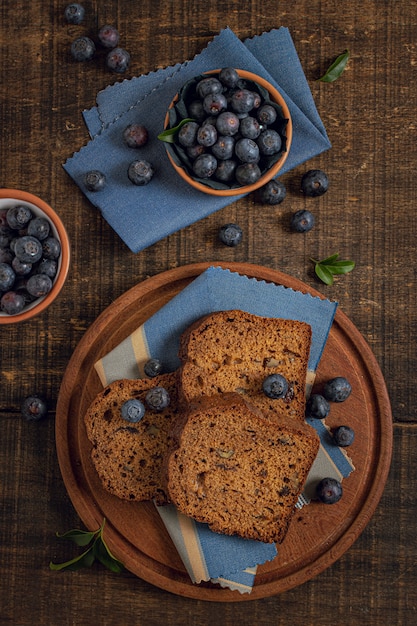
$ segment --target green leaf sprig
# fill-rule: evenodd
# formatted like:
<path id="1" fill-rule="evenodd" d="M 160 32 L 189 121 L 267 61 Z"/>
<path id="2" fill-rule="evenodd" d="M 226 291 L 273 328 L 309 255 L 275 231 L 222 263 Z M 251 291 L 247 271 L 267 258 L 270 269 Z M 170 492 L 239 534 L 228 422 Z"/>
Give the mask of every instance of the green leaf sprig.
<path id="1" fill-rule="evenodd" d="M 191 118 L 183 118 L 177 126 L 167 129 L 160 133 L 157 137 L 160 140 L 169 143 L 175 143 L 175 137 L 176 133 L 180 130 L 183 125 L 188 122 L 195 121 Z"/>
<path id="2" fill-rule="evenodd" d="M 91 567 L 95 560 L 97 560 L 114 573 L 119 573 L 123 571 L 124 565 L 112 555 L 104 539 L 103 532 L 106 520 L 103 518 L 103 522 L 99 529 L 93 532 L 74 529 L 62 534 L 56 533 L 57 537 L 70 540 L 80 547 L 89 547 L 82 554 L 66 562 L 57 564 L 50 562 L 49 566 L 52 571 L 76 571 L 82 568 Z"/>
<path id="3" fill-rule="evenodd" d="M 339 260 L 339 253 L 336 253 L 320 261 L 312 258 L 310 259 L 315 265 L 315 273 L 320 280 L 327 285 L 333 285 L 335 275 L 347 274 L 353 270 L 355 266 L 355 262 L 348 260 Z"/>
<path id="4" fill-rule="evenodd" d="M 338 79 L 343 72 L 346 66 L 349 59 L 349 51 L 347 50 L 338 56 L 335 60 L 329 67 L 323 76 L 318 79 L 320 81 L 329 83 L 333 82 Z"/>

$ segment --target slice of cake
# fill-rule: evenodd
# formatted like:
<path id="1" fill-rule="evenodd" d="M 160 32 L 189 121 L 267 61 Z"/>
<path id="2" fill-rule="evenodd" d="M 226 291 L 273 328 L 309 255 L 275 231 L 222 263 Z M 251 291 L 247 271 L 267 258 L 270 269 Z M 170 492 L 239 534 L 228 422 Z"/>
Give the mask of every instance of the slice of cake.
<path id="1" fill-rule="evenodd" d="M 282 542 L 288 529 L 297 501 L 319 448 L 319 439 L 315 430 L 308 425 L 284 416 L 277 422 L 266 419 L 259 410 L 239 394 L 228 393 L 212 397 L 201 398 L 200 402 L 190 407 L 187 414 L 177 421 L 173 434 L 173 446 L 167 456 L 164 466 L 168 493 L 171 500 L 183 514 L 208 524 L 213 531 L 268 542 Z"/>
<path id="2" fill-rule="evenodd" d="M 179 354 L 182 364 L 179 370 L 180 399 L 186 404 L 201 396 L 208 396 L 226 392 L 236 392 L 245 396 L 264 411 L 273 411 L 304 421 L 305 415 L 305 400 L 307 369 L 311 342 L 311 327 L 306 323 L 298 321 L 261 317 L 238 310 L 211 313 L 196 322 L 185 331 L 180 341 Z M 288 391 L 283 398 L 271 400 L 262 391 L 262 382 L 268 375 L 276 373 L 281 374 L 288 381 Z"/>
<path id="3" fill-rule="evenodd" d="M 132 380 L 125 379 L 116 381 L 109 385 L 94 399 L 85 416 L 85 424 L 88 437 L 92 444 L 91 458 L 104 488 L 110 493 L 123 499 L 132 501 L 155 500 L 159 503 L 164 503 L 167 499 L 161 483 L 161 469 L 163 458 L 170 440 L 170 430 L 177 416 L 177 402 L 176 375 L 172 373 L 160 375 L 150 379 Z M 121 408 L 126 401 L 137 397 L 144 404 L 147 391 L 158 386 L 165 388 L 169 394 L 170 400 L 169 406 L 159 412 L 146 407 L 145 414 L 139 422 L 131 423 L 122 417 Z"/>

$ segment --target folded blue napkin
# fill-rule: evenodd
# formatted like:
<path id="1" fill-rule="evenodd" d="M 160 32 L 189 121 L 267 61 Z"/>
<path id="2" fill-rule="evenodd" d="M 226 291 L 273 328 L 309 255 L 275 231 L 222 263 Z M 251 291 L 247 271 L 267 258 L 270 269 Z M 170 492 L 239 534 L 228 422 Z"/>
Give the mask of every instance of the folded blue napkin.
<path id="1" fill-rule="evenodd" d="M 312 328 L 312 342 L 308 367 L 311 387 L 337 308 L 337 303 L 296 291 L 286 287 L 247 277 L 220 267 L 212 267 L 207 269 L 136 330 L 96 363 L 95 367 L 103 386 L 121 378 L 142 378 L 143 366 L 151 356 L 162 360 L 165 371 L 174 371 L 179 366 L 178 351 L 180 336 L 189 325 L 207 313 L 224 310 L 239 309 L 262 316 L 295 319 L 309 323 Z M 243 593 L 251 592 L 256 573 L 256 566 L 271 560 L 277 556 L 276 546 L 213 533 L 205 524 L 200 524 L 181 514 L 172 506 L 157 508 L 193 582 L 211 581 Z M 312 425 L 317 427 L 321 440 L 320 451 L 311 469 L 303 495 L 297 504 L 299 508 L 308 503 L 313 489 L 322 476 L 331 476 L 340 480 L 349 475 L 353 467 L 345 453 L 333 444 L 326 435 L 327 430 L 320 420 L 313 420 Z"/>
<path id="2" fill-rule="evenodd" d="M 164 144 L 156 136 L 162 131 L 166 111 L 173 97 L 187 80 L 208 70 L 229 66 L 252 71 L 272 83 L 281 93 L 287 102 L 293 122 L 293 142 L 281 174 L 330 148 L 330 142 L 318 113 L 288 29 L 282 27 L 241 42 L 229 28 L 224 29 L 194 59 L 109 86 L 97 95 L 97 106 L 83 113 L 92 140 L 65 162 L 64 168 L 94 206 L 100 209 L 103 216 L 131 250 L 136 253 L 165 237 L 224 207 L 238 198 L 210 196 L 194 189 L 181 179 L 168 162 Z M 140 151 L 141 156 L 154 164 L 156 171 L 153 180 L 145 187 L 136 187 L 128 180 L 127 173 L 130 162 L 137 158 L 138 152 L 127 147 L 122 138 L 123 129 L 130 123 L 143 123 L 148 129 L 151 139 Z M 83 180 L 85 173 L 93 168 L 105 173 L 107 186 L 99 192 L 90 192 L 85 188 Z"/>

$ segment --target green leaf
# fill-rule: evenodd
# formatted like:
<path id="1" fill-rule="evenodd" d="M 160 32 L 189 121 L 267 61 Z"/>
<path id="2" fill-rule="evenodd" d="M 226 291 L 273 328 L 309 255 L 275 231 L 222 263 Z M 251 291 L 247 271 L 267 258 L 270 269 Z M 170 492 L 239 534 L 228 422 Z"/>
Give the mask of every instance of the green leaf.
<path id="1" fill-rule="evenodd" d="M 61 534 L 57 532 L 56 535 L 58 538 L 69 539 L 75 543 L 79 546 L 85 546 L 89 544 L 94 538 L 97 532 L 97 531 L 93 532 L 74 529 Z"/>
<path id="2" fill-rule="evenodd" d="M 99 536 L 93 544 L 93 549 L 95 558 L 100 561 L 103 565 L 113 572 L 118 573 L 122 572 L 124 568 L 123 564 L 114 557 L 109 550 L 103 538 Z"/>
<path id="3" fill-rule="evenodd" d="M 325 266 L 334 274 L 346 274 L 350 272 L 354 269 L 355 265 L 356 264 L 352 261 L 337 261 L 333 263 Z"/>
<path id="4" fill-rule="evenodd" d="M 323 76 L 318 79 L 320 81 L 329 83 L 333 82 L 338 79 L 343 72 L 346 66 L 349 59 L 349 52 L 347 49 L 345 52 L 338 56 L 335 60 L 329 67 Z"/>
<path id="5" fill-rule="evenodd" d="M 182 119 L 180 123 L 176 126 L 172 128 L 166 129 L 166 130 L 162 132 L 157 136 L 159 140 L 169 143 L 174 143 L 175 141 L 175 136 L 176 134 L 186 122 L 195 121 L 191 118 L 184 118 L 186 119 Z"/>
<path id="6" fill-rule="evenodd" d="M 328 267 L 324 265 L 324 266 L 319 263 L 315 263 L 315 272 L 319 279 L 324 283 L 328 285 L 332 285 L 334 281 L 332 272 L 328 269 Z"/>
<path id="7" fill-rule="evenodd" d="M 83 568 L 91 567 L 95 559 L 92 545 L 90 548 L 80 555 L 68 561 L 63 563 L 57 564 L 50 562 L 49 566 L 51 570 L 56 571 L 60 571 L 64 570 L 69 571 L 76 571 Z"/>

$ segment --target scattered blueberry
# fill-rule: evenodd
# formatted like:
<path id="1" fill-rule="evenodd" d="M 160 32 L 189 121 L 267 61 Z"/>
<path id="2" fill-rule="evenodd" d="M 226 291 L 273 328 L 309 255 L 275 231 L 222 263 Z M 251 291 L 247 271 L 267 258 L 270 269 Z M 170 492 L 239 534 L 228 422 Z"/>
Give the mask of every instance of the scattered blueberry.
<path id="1" fill-rule="evenodd" d="M 48 236 L 42 243 L 42 252 L 43 256 L 47 259 L 51 259 L 55 260 L 58 259 L 61 253 L 61 246 L 59 240 L 53 236 Z"/>
<path id="2" fill-rule="evenodd" d="M 147 405 L 152 409 L 156 411 L 161 411 L 168 407 L 170 402 L 170 398 L 167 390 L 163 387 L 158 386 L 151 389 L 147 392 L 145 400 Z"/>
<path id="3" fill-rule="evenodd" d="M 83 21 L 85 13 L 84 7 L 78 3 L 71 3 L 66 6 L 64 13 L 65 18 L 68 23 L 75 24 L 79 24 Z"/>
<path id="4" fill-rule="evenodd" d="M 329 477 L 321 480 L 318 484 L 316 488 L 316 494 L 320 501 L 326 504 L 333 504 L 339 501 L 342 497 L 343 491 L 341 483 L 337 480 Z"/>
<path id="5" fill-rule="evenodd" d="M 88 191 L 94 192 L 101 191 L 105 187 L 106 183 L 106 179 L 105 174 L 98 170 L 90 170 L 85 174 L 84 179 L 84 184 Z"/>
<path id="6" fill-rule="evenodd" d="M 114 26 L 110 25 L 104 25 L 99 29 L 98 34 L 98 38 L 100 42 L 104 47 L 109 48 L 114 48 L 118 46 L 119 40 L 119 32 Z"/>
<path id="7" fill-rule="evenodd" d="M 143 146 L 147 143 L 148 139 L 148 131 L 146 127 L 140 124 L 132 123 L 125 128 L 123 132 L 123 138 L 127 146 L 134 149 L 139 148 Z"/>
<path id="8" fill-rule="evenodd" d="M 323 395 L 315 393 L 316 394 L 311 394 L 307 401 L 306 406 L 306 417 L 317 419 L 324 419 L 328 415 L 330 411 L 330 407 L 329 403 Z"/>
<path id="9" fill-rule="evenodd" d="M 45 274 L 34 274 L 28 278 L 26 284 L 26 288 L 29 294 L 37 298 L 44 296 L 50 292 L 53 284 L 51 278 Z"/>
<path id="10" fill-rule="evenodd" d="M 261 171 L 257 163 L 243 163 L 236 168 L 235 175 L 237 182 L 241 185 L 249 185 L 253 184 L 258 181 L 261 176 Z"/>
<path id="11" fill-rule="evenodd" d="M 149 183 L 153 177 L 154 173 L 154 169 L 152 165 L 147 160 L 142 159 L 133 161 L 129 166 L 128 171 L 128 177 L 131 182 L 137 186 L 141 186 L 145 185 Z"/>
<path id="12" fill-rule="evenodd" d="M 281 182 L 276 180 L 271 180 L 259 189 L 258 196 L 260 201 L 267 204 L 272 205 L 276 205 L 281 203 L 285 199 L 286 195 L 286 189 L 285 185 Z"/>
<path id="13" fill-rule="evenodd" d="M 15 241 L 14 248 L 14 254 L 18 257 L 20 261 L 28 263 L 35 263 L 41 259 L 42 255 L 42 244 L 39 240 L 34 237 L 26 235 L 19 238 Z"/>
<path id="14" fill-rule="evenodd" d="M 41 397 L 37 395 L 30 395 L 23 400 L 21 407 L 21 412 L 24 418 L 29 421 L 37 421 L 41 419 L 47 415 L 47 404 L 45 400 Z"/>
<path id="15" fill-rule="evenodd" d="M 303 176 L 301 182 L 301 189 L 303 193 L 307 196 L 311 197 L 315 197 L 323 195 L 328 189 L 329 183 L 327 175 L 321 170 L 317 169 L 313 169 L 306 172 Z"/>
<path id="16" fill-rule="evenodd" d="M 333 430 L 333 439 L 336 445 L 343 447 L 348 447 L 353 443 L 354 439 L 354 431 L 351 427 L 344 425 L 338 427 Z"/>
<path id="17" fill-rule="evenodd" d="M 96 49 L 94 42 L 89 37 L 85 36 L 81 36 L 73 41 L 70 48 L 71 54 L 74 60 L 79 62 L 86 61 L 92 59 L 95 53 Z"/>
<path id="18" fill-rule="evenodd" d="M 124 402 L 121 408 L 121 417 L 125 420 L 132 423 L 136 423 L 140 421 L 144 417 L 145 413 L 145 407 L 142 401 L 136 398 L 132 398 Z"/>
<path id="19" fill-rule="evenodd" d="M 219 237 L 221 242 L 226 245 L 230 247 L 235 247 L 241 242 L 243 234 L 240 225 L 229 223 L 222 226 L 219 231 Z"/>
<path id="20" fill-rule="evenodd" d="M 277 399 L 282 398 L 287 394 L 288 390 L 288 383 L 285 377 L 280 374 L 276 373 L 268 376 L 264 379 L 262 386 L 263 391 L 266 396 L 273 399 Z"/>
<path id="21" fill-rule="evenodd" d="M 208 153 L 204 153 L 196 158 L 193 164 L 193 171 L 196 176 L 200 178 L 208 178 L 213 175 L 217 168 L 217 159 L 213 155 Z"/>
<path id="22" fill-rule="evenodd" d="M 160 360 L 155 358 L 151 358 L 145 363 L 144 367 L 144 371 L 145 375 L 151 378 L 152 378 L 162 373 L 162 364 Z"/>
<path id="23" fill-rule="evenodd" d="M 12 287 L 14 283 L 15 279 L 15 273 L 11 265 L 4 263 L 0 263 L 0 291 L 6 291 Z"/>
<path id="24" fill-rule="evenodd" d="M 6 291 L 1 298 L 0 303 L 0 307 L 1 311 L 10 315 L 15 315 L 21 312 L 24 308 L 26 304 L 26 301 L 23 295 L 15 291 Z"/>
<path id="25" fill-rule="evenodd" d="M 28 224 L 32 217 L 32 211 L 27 206 L 23 205 L 18 205 L 12 207 L 8 209 L 6 216 L 7 222 L 10 228 L 15 230 L 22 229 Z"/>
<path id="26" fill-rule="evenodd" d="M 124 73 L 128 68 L 130 64 L 130 55 L 124 48 L 117 47 L 109 52 L 106 58 L 106 65 L 108 69 L 116 73 Z"/>
<path id="27" fill-rule="evenodd" d="M 290 223 L 291 230 L 295 232 L 302 233 L 310 231 L 314 227 L 315 223 L 315 219 L 313 214 L 307 210 L 298 210 L 292 215 Z"/>
<path id="28" fill-rule="evenodd" d="M 330 402 L 343 402 L 350 396 L 352 389 L 351 385 L 347 379 L 343 377 L 336 377 L 326 382 L 324 386 L 323 393 L 324 397 Z"/>

